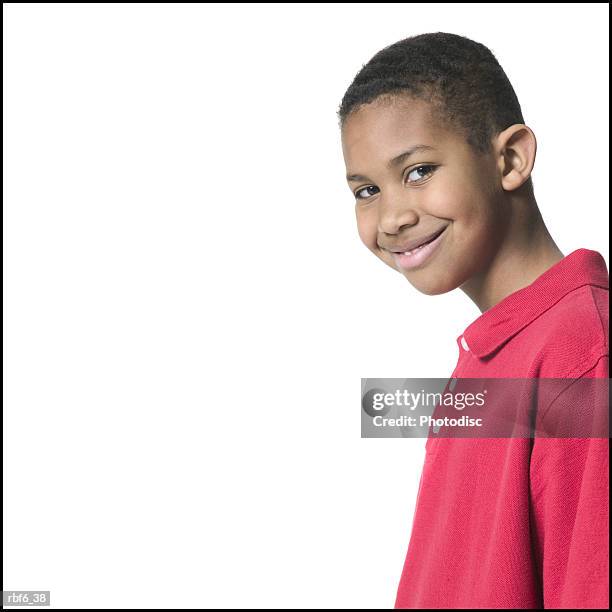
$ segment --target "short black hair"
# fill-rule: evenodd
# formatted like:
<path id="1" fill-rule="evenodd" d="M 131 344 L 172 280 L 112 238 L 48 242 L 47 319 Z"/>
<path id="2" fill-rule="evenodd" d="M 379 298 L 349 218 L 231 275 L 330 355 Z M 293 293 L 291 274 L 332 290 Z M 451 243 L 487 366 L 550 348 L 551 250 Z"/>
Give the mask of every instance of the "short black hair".
<path id="1" fill-rule="evenodd" d="M 492 138 L 512 124 L 525 123 L 517 96 L 506 74 L 490 49 L 484 45 L 461 35 L 443 32 L 421 34 L 403 39 L 380 50 L 360 70 L 344 95 L 337 113 L 341 129 L 350 113 L 380 97 L 393 99 L 397 94 L 406 94 L 431 103 L 434 116 L 446 126 L 462 133 L 471 147 L 478 153 L 490 152 Z"/>

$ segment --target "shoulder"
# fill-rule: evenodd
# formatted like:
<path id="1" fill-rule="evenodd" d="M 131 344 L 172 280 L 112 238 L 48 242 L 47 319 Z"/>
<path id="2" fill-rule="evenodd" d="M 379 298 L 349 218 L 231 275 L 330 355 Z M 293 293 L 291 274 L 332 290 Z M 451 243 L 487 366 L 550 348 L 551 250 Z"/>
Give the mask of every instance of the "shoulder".
<path id="1" fill-rule="evenodd" d="M 534 321 L 532 325 L 540 340 L 539 347 L 540 377 L 579 377 L 598 365 L 609 353 L 608 321 L 609 317 L 608 303 L 609 293 L 607 289 L 591 285 L 585 285 L 569 293 Z"/>

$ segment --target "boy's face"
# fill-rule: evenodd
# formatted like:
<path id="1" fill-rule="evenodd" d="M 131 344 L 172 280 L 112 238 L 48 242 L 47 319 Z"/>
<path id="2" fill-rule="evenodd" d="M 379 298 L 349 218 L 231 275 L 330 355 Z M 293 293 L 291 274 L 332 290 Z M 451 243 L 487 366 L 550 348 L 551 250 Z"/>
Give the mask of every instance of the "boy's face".
<path id="1" fill-rule="evenodd" d="M 376 102 L 364 106 L 348 117 L 342 130 L 342 145 L 347 175 L 361 175 L 350 179 L 348 184 L 356 199 L 356 213 L 359 235 L 364 244 L 384 262 L 401 273 L 421 292 L 431 295 L 447 292 L 460 286 L 487 266 L 500 244 L 508 224 L 508 212 L 503 200 L 499 171 L 493 154 L 478 156 L 469 146 L 462 135 L 445 127 L 433 117 L 427 102 L 404 97 L 389 103 Z M 394 158 L 416 145 L 426 145 L 435 149 L 418 151 L 393 166 L 386 165 Z M 440 234 L 436 238 L 413 253 L 403 254 L 425 240 Z"/>

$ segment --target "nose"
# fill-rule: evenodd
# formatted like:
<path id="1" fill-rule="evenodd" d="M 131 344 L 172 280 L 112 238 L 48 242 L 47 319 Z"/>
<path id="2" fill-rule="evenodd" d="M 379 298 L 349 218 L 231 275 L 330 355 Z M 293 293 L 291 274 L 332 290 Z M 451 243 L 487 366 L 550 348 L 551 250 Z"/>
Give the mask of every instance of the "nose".
<path id="1" fill-rule="evenodd" d="M 385 202 L 381 199 L 379 202 L 379 211 L 378 228 L 379 232 L 390 235 L 394 235 L 400 233 L 405 228 L 414 225 L 418 222 L 418 215 L 414 208 L 398 199 L 392 200 Z"/>

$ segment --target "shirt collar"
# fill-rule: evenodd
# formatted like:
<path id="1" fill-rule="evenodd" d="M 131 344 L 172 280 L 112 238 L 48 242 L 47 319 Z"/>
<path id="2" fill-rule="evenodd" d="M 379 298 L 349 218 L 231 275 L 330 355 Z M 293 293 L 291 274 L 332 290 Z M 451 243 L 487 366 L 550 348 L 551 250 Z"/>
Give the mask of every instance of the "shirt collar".
<path id="1" fill-rule="evenodd" d="M 581 248 L 570 253 L 542 274 L 529 285 L 512 293 L 482 314 L 466 328 L 463 334 L 456 339 L 460 346 L 466 343 L 470 351 L 479 358 L 483 357 L 491 353 L 524 328 L 568 293 L 584 285 L 593 285 L 605 288 L 609 287 L 608 274 L 605 261 L 599 252 Z"/>

